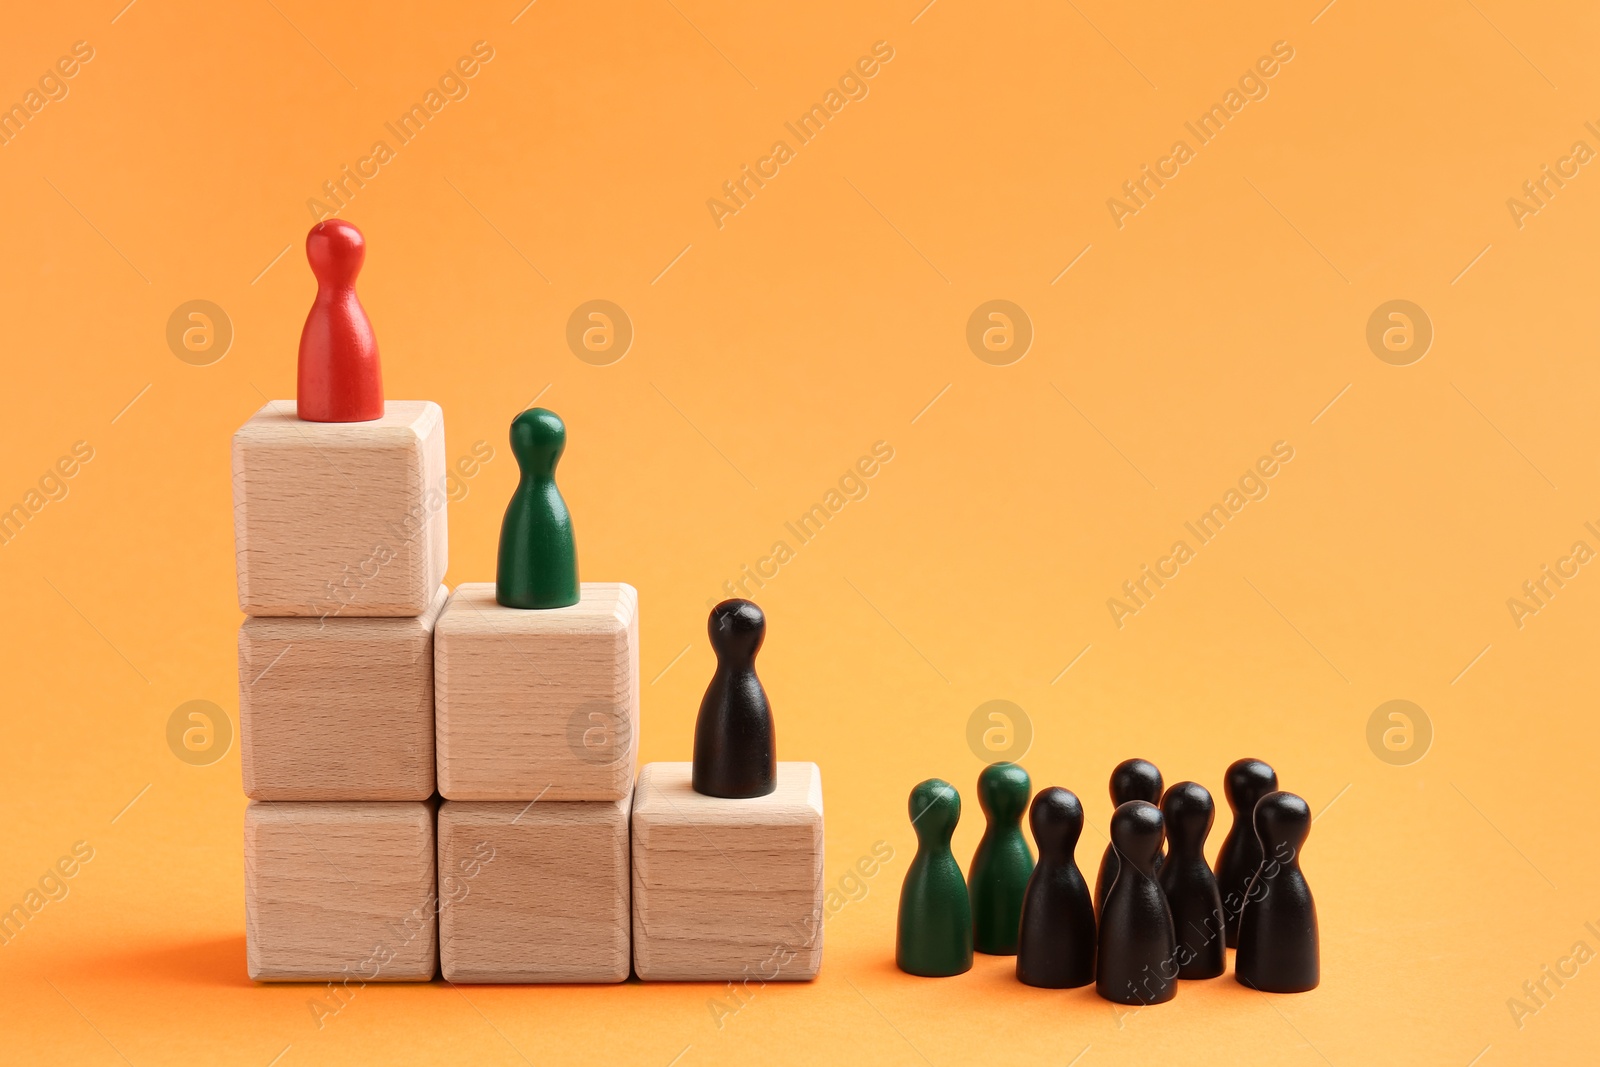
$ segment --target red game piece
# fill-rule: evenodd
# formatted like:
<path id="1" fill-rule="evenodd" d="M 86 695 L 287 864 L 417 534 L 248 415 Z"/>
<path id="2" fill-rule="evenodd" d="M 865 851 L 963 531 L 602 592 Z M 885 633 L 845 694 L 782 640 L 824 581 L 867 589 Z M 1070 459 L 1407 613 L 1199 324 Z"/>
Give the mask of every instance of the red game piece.
<path id="1" fill-rule="evenodd" d="M 318 293 L 306 320 L 299 347 L 297 397 L 299 419 L 316 422 L 359 422 L 380 419 L 385 412 L 378 347 L 372 326 L 355 293 L 355 280 L 365 258 L 365 239 L 355 226 L 336 218 L 317 223 L 308 234 L 306 247 L 309 264 L 318 281 Z"/>

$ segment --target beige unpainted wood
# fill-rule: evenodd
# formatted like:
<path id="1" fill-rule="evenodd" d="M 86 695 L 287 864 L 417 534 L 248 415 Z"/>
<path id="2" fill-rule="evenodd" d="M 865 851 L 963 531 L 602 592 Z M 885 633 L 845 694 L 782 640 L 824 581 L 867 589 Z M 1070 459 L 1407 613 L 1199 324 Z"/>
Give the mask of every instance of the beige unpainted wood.
<path id="1" fill-rule="evenodd" d="M 764 798 L 732 799 L 705 797 L 692 790 L 690 762 L 647 763 L 639 775 L 632 814 L 634 969 L 640 980 L 732 981 L 810 980 L 820 970 L 823 942 L 823 808 L 820 770 L 815 763 L 779 762 L 777 790 Z"/>
<path id="2" fill-rule="evenodd" d="M 432 796 L 435 786 L 433 673 L 433 631 L 449 595 L 441 584 L 428 610 L 417 618 L 247 618 L 238 633 L 239 719 L 244 791 L 252 799 L 285 801 L 422 800 Z"/>
<path id="3" fill-rule="evenodd" d="M 446 465 L 443 417 L 438 404 L 426 401 L 387 401 L 383 419 L 361 423 L 315 423 L 298 420 L 294 401 L 269 401 L 233 435 L 232 464 L 239 605 L 246 615 L 331 617 L 418 616 L 427 610 L 447 568 Z"/>
<path id="4" fill-rule="evenodd" d="M 631 963 L 629 816 L 631 797 L 616 800 L 577 802 L 444 802 L 439 809 L 440 951 L 443 978 L 451 982 L 552 983 L 607 983 L 627 980 Z"/>
<path id="5" fill-rule="evenodd" d="M 432 802 L 249 802 L 244 820 L 247 965 L 249 978 L 265 981 L 288 980 L 431 981 L 437 966 L 437 900 L 435 870 L 435 810 Z"/>
<path id="6" fill-rule="evenodd" d="M 638 599 L 634 587 L 619 583 L 581 583 L 578 605 L 549 610 L 523 610 L 498 606 L 493 583 L 466 583 L 455 589 L 434 630 L 437 779 L 440 794 L 451 800 L 529 801 L 616 800 L 630 795 L 636 763 L 639 721 Z"/>

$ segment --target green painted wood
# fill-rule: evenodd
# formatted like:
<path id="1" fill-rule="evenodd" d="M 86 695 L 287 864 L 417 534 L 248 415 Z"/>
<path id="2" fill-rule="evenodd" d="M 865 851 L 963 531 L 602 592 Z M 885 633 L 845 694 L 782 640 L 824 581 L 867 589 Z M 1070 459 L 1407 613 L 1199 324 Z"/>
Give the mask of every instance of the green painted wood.
<path id="1" fill-rule="evenodd" d="M 899 906 L 896 947 L 896 964 L 906 973 L 928 977 L 954 976 L 970 969 L 973 961 L 972 918 L 965 880 L 949 845 L 960 816 L 960 797 L 954 788 L 940 779 L 930 779 L 917 785 L 910 794 L 909 810 L 919 847 L 904 880 Z"/>
<path id="2" fill-rule="evenodd" d="M 1015 955 L 1018 950 L 1023 901 L 1036 862 L 1023 834 L 1021 823 L 1032 790 L 1029 775 L 1019 764 L 999 761 L 986 767 L 978 779 L 978 799 L 988 822 L 969 869 L 968 884 L 974 923 L 974 946 L 976 951 L 996 955 Z"/>
<path id="3" fill-rule="evenodd" d="M 548 409 L 534 408 L 522 412 L 511 422 L 511 447 L 522 475 L 504 516 L 499 546 L 496 599 L 503 606 L 526 609 L 548 609 L 576 605 L 580 599 L 575 545 L 571 518 L 555 481 L 555 470 L 566 444 L 566 429 L 561 419 Z"/>

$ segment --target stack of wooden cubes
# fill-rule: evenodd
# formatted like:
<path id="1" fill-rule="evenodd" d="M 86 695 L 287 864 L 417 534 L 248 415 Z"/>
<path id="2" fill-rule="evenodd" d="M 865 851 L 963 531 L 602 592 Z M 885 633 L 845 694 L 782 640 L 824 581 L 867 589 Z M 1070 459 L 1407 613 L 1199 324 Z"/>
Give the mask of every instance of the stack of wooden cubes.
<path id="1" fill-rule="evenodd" d="M 499 605 L 494 583 L 471 583 L 457 587 L 438 622 L 435 651 L 439 793 L 445 798 L 438 817 L 440 873 L 462 878 L 461 891 L 440 914 L 442 974 L 456 982 L 621 982 L 629 976 L 631 959 L 629 826 L 639 730 L 638 596 L 628 584 L 583 583 L 575 606 L 546 609 L 518 609 Z M 482 866 L 468 882 L 469 867 L 476 862 Z"/>
<path id="2" fill-rule="evenodd" d="M 232 458 L 239 604 L 248 617 L 238 634 L 241 748 L 247 807 L 244 835 L 248 974 L 259 980 L 413 981 L 431 979 L 436 972 L 439 896 L 436 869 L 433 641 L 448 596 L 442 584 L 447 562 L 446 459 L 442 411 L 432 402 L 389 401 L 379 420 L 355 423 L 302 422 L 291 400 L 264 405 L 234 436 Z"/>
<path id="3" fill-rule="evenodd" d="M 247 617 L 238 634 L 240 732 L 247 808 L 244 832 L 248 974 L 260 981 L 427 981 L 529 983 L 643 980 L 765 981 L 812 978 L 820 967 L 823 860 L 821 779 L 815 763 L 779 763 L 775 793 L 751 799 L 718 799 L 693 792 L 689 763 L 637 764 L 640 723 L 639 607 L 636 589 L 622 583 L 583 583 L 574 606 L 525 610 L 500 605 L 493 582 L 446 588 L 446 461 L 442 412 L 431 402 L 389 401 L 379 420 L 352 423 L 302 422 L 291 400 L 263 406 L 233 437 L 233 466 L 239 602 Z"/>

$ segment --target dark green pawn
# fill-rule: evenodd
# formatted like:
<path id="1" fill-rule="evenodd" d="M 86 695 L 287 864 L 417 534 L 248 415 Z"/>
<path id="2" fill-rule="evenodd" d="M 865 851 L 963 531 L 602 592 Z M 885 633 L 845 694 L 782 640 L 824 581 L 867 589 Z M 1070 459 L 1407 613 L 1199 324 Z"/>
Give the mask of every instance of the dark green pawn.
<path id="1" fill-rule="evenodd" d="M 919 846 L 903 883 L 899 907 L 895 961 L 902 971 L 918 976 L 943 977 L 956 975 L 971 969 L 973 959 L 972 920 L 966 884 L 949 845 L 960 816 L 960 797 L 954 788 L 940 779 L 930 779 L 919 784 L 911 791 L 909 809 Z"/>
<path id="2" fill-rule="evenodd" d="M 523 609 L 546 609 L 572 606 L 580 602 L 575 545 L 570 515 L 554 479 L 555 469 L 565 447 L 566 433 L 562 420 L 550 410 L 535 408 L 521 412 L 513 421 L 510 434 L 511 446 L 522 475 L 504 516 L 499 547 L 496 598 L 500 605 Z"/>
<path id="3" fill-rule="evenodd" d="M 1036 863 L 1021 829 L 1021 819 L 1026 811 L 1031 790 L 1030 776 L 1019 764 L 999 761 L 985 768 L 978 780 L 978 799 L 988 822 L 974 856 L 967 876 L 974 922 L 974 946 L 978 952 L 995 955 L 1015 955 L 1018 950 L 1022 909 L 1027 886 Z"/>

